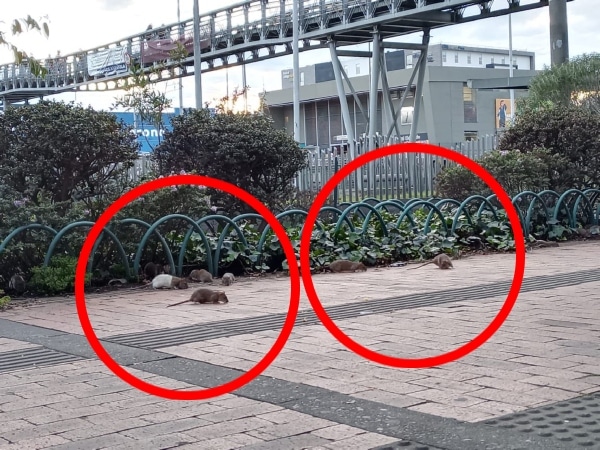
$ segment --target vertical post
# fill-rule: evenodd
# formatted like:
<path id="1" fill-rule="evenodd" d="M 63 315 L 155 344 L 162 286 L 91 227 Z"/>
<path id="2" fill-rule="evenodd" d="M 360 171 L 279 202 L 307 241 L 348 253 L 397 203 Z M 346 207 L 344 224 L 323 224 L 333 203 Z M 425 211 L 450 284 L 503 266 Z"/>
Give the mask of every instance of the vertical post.
<path id="1" fill-rule="evenodd" d="M 513 58 L 512 35 L 512 14 L 508 14 L 509 24 L 509 82 L 512 81 L 513 75 Z M 509 123 L 512 125 L 515 114 L 514 89 L 510 88 L 510 119 Z"/>
<path id="2" fill-rule="evenodd" d="M 183 114 L 183 99 L 182 88 L 183 90 L 182 81 L 182 77 L 180 72 L 178 87 L 179 93 L 179 115 Z M 180 13 L 180 0 L 177 0 L 177 17 L 179 33 L 178 34 L 179 39 L 181 40 L 182 35 L 182 31 Z"/>
<path id="3" fill-rule="evenodd" d="M 551 66 L 553 67 L 568 61 L 569 57 L 568 44 L 568 33 L 567 10 L 566 0 L 549 0 L 550 31 L 551 51 Z"/>
<path id="4" fill-rule="evenodd" d="M 193 17 L 194 31 L 193 36 L 194 40 L 193 44 L 194 52 L 194 69 L 195 91 L 195 97 L 196 109 L 202 109 L 202 95 L 201 72 L 201 46 L 200 42 L 201 38 L 200 33 L 199 0 L 194 0 L 193 5 Z"/>
<path id="5" fill-rule="evenodd" d="M 356 145 L 355 141 L 354 132 L 350 115 L 346 94 L 343 83 L 343 78 L 341 71 L 340 63 L 336 51 L 335 41 L 329 40 L 329 45 L 336 84 L 339 98 L 343 121 L 345 126 L 350 154 L 350 158 L 353 159 L 356 157 L 355 146 Z"/>
<path id="6" fill-rule="evenodd" d="M 246 71 L 246 67 L 245 60 L 242 65 L 242 83 L 244 91 L 244 112 L 248 112 L 248 107 L 247 88 Z"/>
<path id="7" fill-rule="evenodd" d="M 414 100 L 413 120 L 412 121 L 409 142 L 416 142 L 416 137 L 421 103 L 421 99 L 423 90 L 424 77 L 427 60 L 426 55 L 427 55 L 430 35 L 430 29 L 424 29 L 422 42 L 423 44 L 422 53 L 422 57 L 419 63 L 418 76 Z"/>
<path id="8" fill-rule="evenodd" d="M 298 4 L 300 0 L 292 0 L 293 8 L 292 16 L 293 18 L 293 37 L 292 41 L 293 61 L 293 121 L 294 139 L 296 142 L 300 142 L 300 131 L 299 127 L 300 117 L 299 92 L 300 83 L 299 54 L 299 25 Z"/>
<path id="9" fill-rule="evenodd" d="M 371 81 L 369 97 L 369 143 L 368 147 L 370 151 L 376 148 L 375 135 L 376 131 L 377 117 L 378 89 L 380 70 L 380 57 L 381 45 L 379 32 L 376 28 L 373 34 L 373 49 L 372 56 Z"/>

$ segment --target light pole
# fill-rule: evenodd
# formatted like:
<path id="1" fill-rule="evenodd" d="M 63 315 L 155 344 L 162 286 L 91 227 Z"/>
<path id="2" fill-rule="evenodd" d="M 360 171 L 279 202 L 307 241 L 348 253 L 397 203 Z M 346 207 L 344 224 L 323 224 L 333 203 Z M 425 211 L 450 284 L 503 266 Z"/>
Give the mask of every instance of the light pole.
<path id="1" fill-rule="evenodd" d="M 183 104 L 182 83 L 182 79 L 181 74 L 180 72 L 179 83 L 179 115 L 183 114 Z M 181 42 L 182 32 L 180 13 L 180 0 L 177 0 L 177 18 L 179 31 L 178 35 Z"/>
<path id="2" fill-rule="evenodd" d="M 193 34 L 194 62 L 195 96 L 196 109 L 202 109 L 202 95 L 201 72 L 201 53 L 200 38 L 201 40 L 200 31 L 199 4 L 199 0 L 194 0 L 193 5 L 193 22 L 194 30 Z"/>
<path id="3" fill-rule="evenodd" d="M 300 142 L 300 137 L 299 122 L 300 118 L 299 91 L 300 82 L 299 63 L 299 29 L 298 6 L 298 2 L 301 0 L 292 0 L 293 8 L 292 14 L 293 26 L 293 38 L 292 42 L 293 58 L 293 123 L 294 139 L 296 142 Z"/>
<path id="4" fill-rule="evenodd" d="M 513 77 L 513 63 L 512 40 L 512 14 L 510 13 L 508 14 L 509 24 L 509 88 Z M 514 118 L 515 114 L 514 93 L 514 89 L 511 87 L 509 91 L 510 93 L 510 125 L 512 125 Z"/>

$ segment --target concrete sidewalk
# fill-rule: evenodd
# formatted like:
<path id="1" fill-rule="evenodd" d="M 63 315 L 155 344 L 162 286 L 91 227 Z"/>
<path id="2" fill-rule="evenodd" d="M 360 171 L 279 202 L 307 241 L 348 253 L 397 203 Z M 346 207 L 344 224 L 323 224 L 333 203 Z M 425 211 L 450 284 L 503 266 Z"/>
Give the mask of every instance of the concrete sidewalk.
<path id="1" fill-rule="evenodd" d="M 528 253 L 524 286 L 511 315 L 495 336 L 469 356 L 441 367 L 415 370 L 388 368 L 363 359 L 339 344 L 315 317 L 303 292 L 299 317 L 293 334 L 278 358 L 258 379 L 232 394 L 206 401 L 169 401 L 140 392 L 113 375 L 98 359 L 84 338 L 72 297 L 0 312 L 0 449 L 191 448 L 204 449 L 367 449 L 371 448 L 446 449 L 549 449 L 600 448 L 600 271 L 598 267 L 598 242 L 572 243 Z M 289 303 L 288 278 L 241 280 L 225 289 L 231 302 L 226 305 L 182 305 L 168 309 L 164 306 L 189 297 L 191 291 L 136 290 L 88 296 L 86 304 L 94 328 L 109 353 L 131 373 L 148 382 L 175 389 L 195 389 L 223 384 L 256 364 L 272 346 L 281 329 Z M 431 356 L 453 350 L 479 334 L 497 314 L 506 297 L 514 269 L 514 255 L 493 254 L 457 260 L 453 271 L 442 271 L 431 265 L 407 272 L 406 267 L 369 270 L 365 273 L 315 275 L 314 282 L 323 304 L 341 329 L 362 345 L 387 355 L 411 358 Z"/>

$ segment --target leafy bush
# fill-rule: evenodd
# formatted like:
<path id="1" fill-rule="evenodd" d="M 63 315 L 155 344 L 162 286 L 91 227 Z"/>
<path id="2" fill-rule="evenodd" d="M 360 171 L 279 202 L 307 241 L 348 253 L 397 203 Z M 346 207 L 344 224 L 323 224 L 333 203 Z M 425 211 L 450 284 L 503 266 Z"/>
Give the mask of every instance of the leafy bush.
<path id="1" fill-rule="evenodd" d="M 281 210 L 293 189 L 291 182 L 296 173 L 307 165 L 307 160 L 304 152 L 292 138 L 283 131 L 274 128 L 272 119 L 259 114 L 235 114 L 231 113 L 217 114 L 211 117 L 207 110 L 194 110 L 172 119 L 173 131 L 166 131 L 164 142 L 153 152 L 162 175 L 183 170 L 213 177 L 230 182 L 251 193 L 273 210 Z M 230 195 L 212 189 L 208 191 L 212 203 L 225 210 L 232 217 L 238 212 L 247 212 L 251 210 L 247 205 Z"/>
<path id="2" fill-rule="evenodd" d="M 35 203 L 41 190 L 49 195 L 52 202 L 60 202 L 91 199 L 113 194 L 114 182 L 123 172 L 130 168 L 138 157 L 139 144 L 129 128 L 118 122 L 113 114 L 62 102 L 41 101 L 33 105 L 7 109 L 0 117 L 0 177 L 2 183 Z"/>
<path id="3" fill-rule="evenodd" d="M 549 175 L 550 167 L 555 167 L 563 160 L 557 155 L 551 155 L 548 150 L 538 148 L 524 154 L 519 151 L 491 151 L 478 161 L 502 186 L 510 197 L 527 190 L 538 192 L 548 188 L 550 184 Z M 440 195 L 445 198 L 450 198 L 462 201 L 468 197 L 477 194 L 485 196 L 492 194 L 492 190 L 478 177 L 468 169 L 462 166 L 455 166 L 444 169 L 436 178 L 436 187 Z"/>
<path id="4" fill-rule="evenodd" d="M 1 311 L 7 308 L 11 301 L 11 297 L 6 295 L 5 294 L 4 290 L 0 289 L 0 311 Z"/>
<path id="5" fill-rule="evenodd" d="M 534 152 L 539 148 L 547 149 L 551 157 L 547 158 L 548 167 L 546 176 L 549 180 L 548 187 L 558 192 L 573 188 L 583 189 L 600 186 L 600 117 L 586 108 L 570 107 L 545 107 L 534 109 L 527 108 L 517 115 L 515 122 L 502 136 L 499 142 L 498 148 L 505 151 L 518 150 L 524 153 Z"/>
<path id="6" fill-rule="evenodd" d="M 66 256 L 54 256 L 47 267 L 35 267 L 32 269 L 33 275 L 30 281 L 37 291 L 50 295 L 52 295 L 74 289 L 75 277 L 75 272 L 77 264 L 77 258 Z M 86 286 L 90 281 L 90 274 L 86 273 L 85 282 Z"/>

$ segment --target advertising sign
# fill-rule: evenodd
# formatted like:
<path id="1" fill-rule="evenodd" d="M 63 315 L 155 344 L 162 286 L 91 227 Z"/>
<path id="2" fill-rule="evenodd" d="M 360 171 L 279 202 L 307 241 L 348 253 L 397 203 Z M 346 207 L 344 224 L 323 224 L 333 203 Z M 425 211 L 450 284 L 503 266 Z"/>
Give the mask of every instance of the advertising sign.
<path id="1" fill-rule="evenodd" d="M 124 47 L 116 47 L 102 50 L 87 56 L 87 64 L 88 74 L 91 76 L 96 76 L 100 75 L 105 76 L 127 73 L 129 69 L 130 59 Z"/>
<path id="2" fill-rule="evenodd" d="M 510 125 L 510 123 L 512 116 L 511 106 L 510 99 L 496 99 L 495 102 L 496 124 L 496 128 L 503 129 Z"/>

